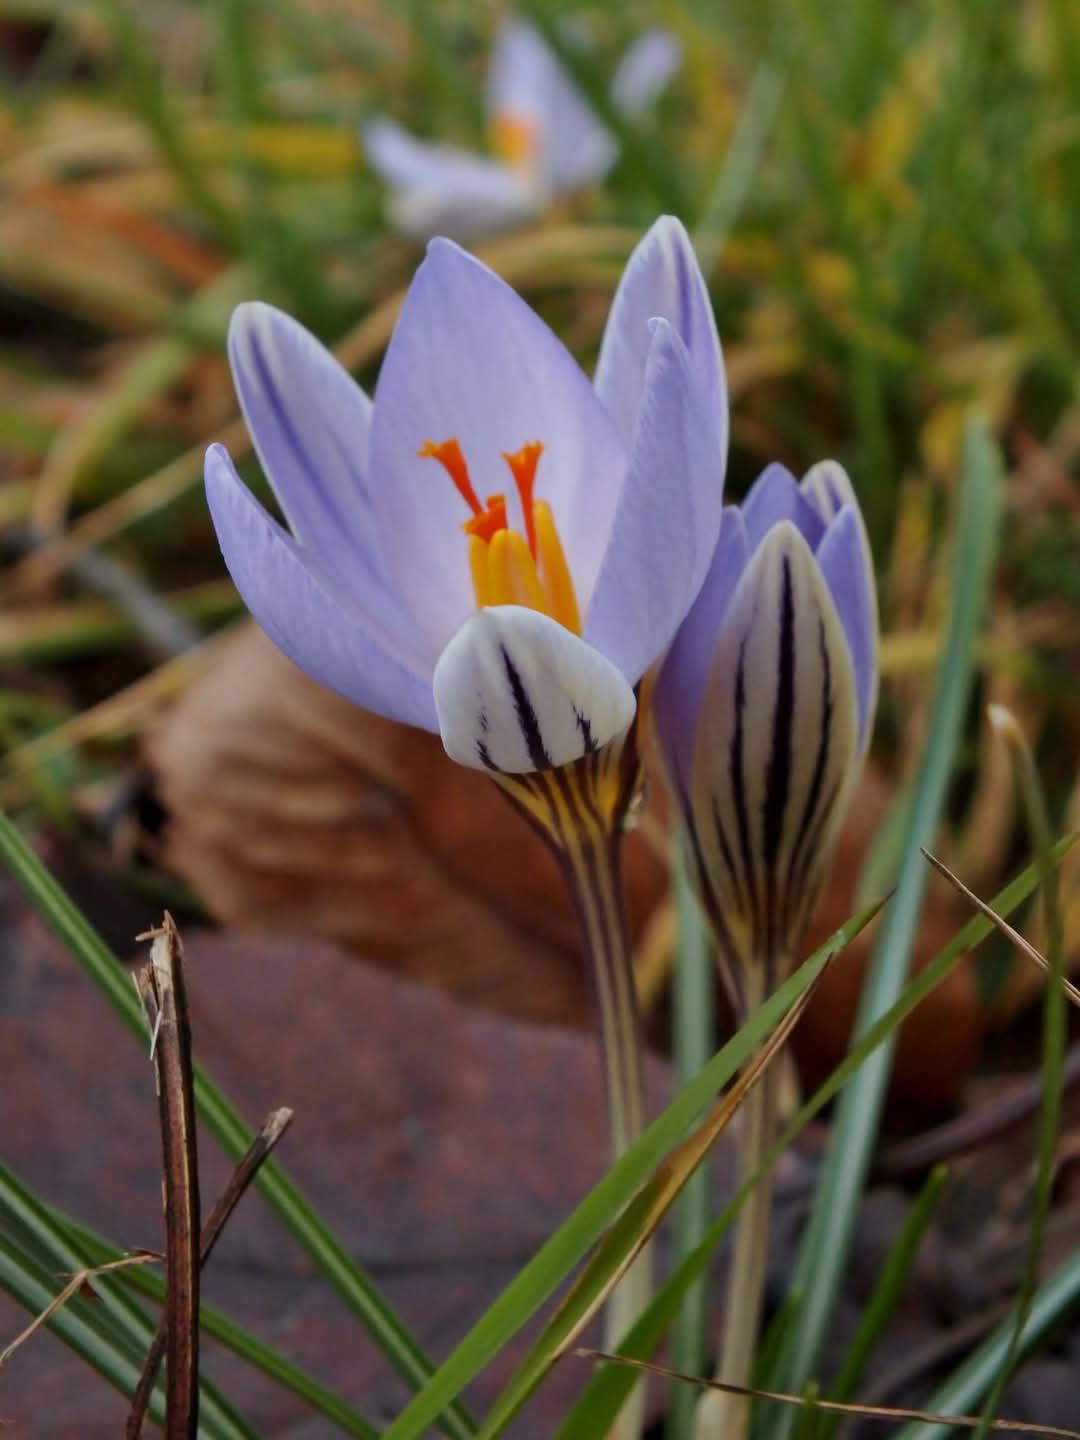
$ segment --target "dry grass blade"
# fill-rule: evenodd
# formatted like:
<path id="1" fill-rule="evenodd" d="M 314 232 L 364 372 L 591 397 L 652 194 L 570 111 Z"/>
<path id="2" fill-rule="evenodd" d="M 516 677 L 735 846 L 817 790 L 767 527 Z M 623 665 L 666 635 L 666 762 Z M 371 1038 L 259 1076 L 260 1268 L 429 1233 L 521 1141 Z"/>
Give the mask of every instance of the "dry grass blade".
<path id="1" fill-rule="evenodd" d="M 1033 961 L 1046 973 L 1050 973 L 1050 965 L 1046 958 L 1021 934 L 967 887 L 947 866 L 924 847 L 922 853 L 929 863 L 954 886 L 957 891 L 998 928 L 1001 933 L 1022 953 Z M 1072 1004 L 1080 1008 L 1080 989 L 1062 975 L 1061 982 L 1064 992 Z"/>
<path id="2" fill-rule="evenodd" d="M 98 1276 L 119 1270 L 160 1261 L 165 1257 L 155 1252 L 139 1250 L 133 1252 L 121 1258 L 96 1267 L 86 1268 L 74 1273 L 67 1284 L 41 1313 L 0 1352 L 0 1370 L 17 1349 L 48 1321 L 52 1315 Z"/>
<path id="3" fill-rule="evenodd" d="M 293 1112 L 283 1106 L 269 1115 L 234 1170 L 225 1188 L 205 1221 L 200 1239 L 200 1267 L 205 1266 L 227 1222 L 261 1166 L 291 1123 Z M 153 1337 L 133 1399 L 126 1427 L 126 1440 L 138 1440 L 167 1343 L 167 1327 L 164 1319 Z"/>
<path id="4" fill-rule="evenodd" d="M 190 1031 L 183 974 L 183 954 L 180 936 L 168 912 L 159 931 L 153 932 L 150 959 L 133 976 L 153 1036 L 152 1053 L 158 1093 L 163 1155 L 163 1187 L 166 1236 L 166 1440 L 196 1440 L 198 1424 L 199 1195 Z"/>
<path id="5" fill-rule="evenodd" d="M 871 1406 L 826 1400 L 751 1387 L 737 1386 L 680 1372 L 655 1363 L 586 1348 L 578 1348 L 572 1352 L 576 1358 L 620 1364 L 657 1374 L 661 1377 L 731 1394 L 797 1407 L 807 1412 L 819 1412 L 898 1423 L 907 1422 L 947 1425 L 957 1428 L 974 1429 L 981 1423 L 979 1417 L 967 1415 L 944 1415 L 926 1411 L 901 1407 Z M 1043 1437 L 1047 1440 L 1080 1440 L 1080 1431 L 1024 1421 L 994 1420 L 989 1427 L 996 1432 L 1022 1434 Z"/>
<path id="6" fill-rule="evenodd" d="M 488 1440 L 501 1434 L 559 1357 L 566 1353 L 632 1266 L 683 1189 L 732 1119 L 738 1108 L 784 1046 L 816 988 L 823 971 L 819 971 L 780 1022 L 696 1128 L 652 1172 L 607 1231 L 486 1418 L 478 1440 Z"/>
<path id="7" fill-rule="evenodd" d="M 555 1350 L 554 1357 L 564 1352 L 643 1248 L 686 1183 L 731 1121 L 739 1107 L 783 1048 L 818 987 L 820 975 L 798 999 L 764 1045 L 758 1051 L 692 1134 L 668 1156 L 610 1234 L 618 1245 L 621 1225 L 629 1219 L 638 1233 L 600 1290 L 592 1296 L 589 1306 Z M 588 1287 L 595 1266 L 590 1263 L 553 1318 L 553 1324 L 563 1311 L 571 1311 L 582 1289 Z M 595 1260 L 602 1260 L 605 1248 L 602 1244 Z"/>

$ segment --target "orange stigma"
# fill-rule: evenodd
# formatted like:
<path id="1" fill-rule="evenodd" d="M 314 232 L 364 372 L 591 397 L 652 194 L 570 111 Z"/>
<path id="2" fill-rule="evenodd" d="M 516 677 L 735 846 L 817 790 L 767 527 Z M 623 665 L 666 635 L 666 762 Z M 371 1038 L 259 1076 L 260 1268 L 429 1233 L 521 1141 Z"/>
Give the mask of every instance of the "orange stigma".
<path id="1" fill-rule="evenodd" d="M 476 516 L 483 515 L 483 509 L 471 482 L 467 464 L 461 451 L 458 440 L 452 437 L 437 444 L 428 439 L 417 453 L 420 458 L 434 458 L 441 464 L 462 497 Z"/>
<path id="2" fill-rule="evenodd" d="M 486 509 L 463 522 L 462 529 L 467 535 L 476 536 L 481 540 L 488 543 L 498 531 L 507 528 L 507 512 L 505 496 L 500 493 L 487 497 Z"/>
<path id="3" fill-rule="evenodd" d="M 528 442 L 516 452 L 502 454 L 512 473 L 521 502 L 525 536 L 509 527 L 505 494 L 490 495 L 482 506 L 470 479 L 468 467 L 456 437 L 437 443 L 428 440 L 418 452 L 419 457 L 437 459 L 473 514 L 461 524 L 467 538 L 469 566 L 477 607 L 519 605 L 544 613 L 574 633 L 581 635 L 581 621 L 572 580 L 549 504 L 534 497 L 537 467 L 545 446 L 539 441 Z"/>
<path id="4" fill-rule="evenodd" d="M 526 536 L 531 554 L 535 561 L 537 553 L 537 541 L 533 494 L 538 463 L 544 447 L 538 440 L 526 444 L 514 454 L 503 452 L 503 457 L 511 471 L 520 497 L 526 528 Z"/>
<path id="5" fill-rule="evenodd" d="M 524 115 L 504 112 L 495 116 L 490 127 L 492 147 L 500 159 L 514 169 L 527 170 L 534 164 L 538 149 L 539 136 L 535 124 Z"/>

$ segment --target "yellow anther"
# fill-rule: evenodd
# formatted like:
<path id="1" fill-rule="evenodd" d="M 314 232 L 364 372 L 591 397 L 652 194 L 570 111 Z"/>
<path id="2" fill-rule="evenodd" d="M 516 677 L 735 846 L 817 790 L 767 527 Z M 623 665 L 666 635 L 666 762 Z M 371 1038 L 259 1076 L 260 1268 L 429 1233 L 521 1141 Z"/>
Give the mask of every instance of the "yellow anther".
<path id="1" fill-rule="evenodd" d="M 471 534 L 468 538 L 469 562 L 477 609 L 495 603 L 491 597 L 491 590 L 489 570 L 489 544 L 477 535 Z"/>
<path id="2" fill-rule="evenodd" d="M 547 596 L 547 603 L 543 608 L 557 621 L 573 633 L 581 635 L 581 621 L 572 580 L 550 507 L 545 501 L 537 501 L 534 505 L 538 562 Z"/>
<path id="3" fill-rule="evenodd" d="M 489 604 L 516 604 L 545 613 L 548 605 L 525 539 L 517 531 L 501 530 L 493 537 L 488 547 L 488 585 L 491 598 Z"/>

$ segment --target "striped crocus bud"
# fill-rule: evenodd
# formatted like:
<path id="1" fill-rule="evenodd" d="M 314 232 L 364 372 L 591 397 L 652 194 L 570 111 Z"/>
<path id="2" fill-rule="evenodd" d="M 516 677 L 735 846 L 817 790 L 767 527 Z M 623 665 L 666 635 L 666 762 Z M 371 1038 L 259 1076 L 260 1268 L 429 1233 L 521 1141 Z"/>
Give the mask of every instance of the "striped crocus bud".
<path id="1" fill-rule="evenodd" d="M 819 889 L 837 832 L 866 750 L 876 701 L 877 608 L 871 559 L 864 525 L 849 478 L 839 463 L 824 460 L 799 482 L 781 465 L 764 470 L 741 506 L 725 507 L 718 544 L 705 584 L 672 645 L 657 682 L 655 704 L 660 739 L 687 830 L 699 888 L 731 979 L 745 1004 L 766 975 L 770 984 L 790 960 Z"/>

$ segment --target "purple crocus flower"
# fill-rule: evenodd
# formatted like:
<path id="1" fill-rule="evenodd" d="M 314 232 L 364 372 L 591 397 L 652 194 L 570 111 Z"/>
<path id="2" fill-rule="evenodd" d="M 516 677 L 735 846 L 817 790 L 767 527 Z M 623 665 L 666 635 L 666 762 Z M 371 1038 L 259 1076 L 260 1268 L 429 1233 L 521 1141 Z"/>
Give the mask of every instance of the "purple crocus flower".
<path id="1" fill-rule="evenodd" d="M 308 674 L 368 710 L 438 733 L 454 760 L 511 776 L 567 765 L 626 733 L 636 713 L 636 683 L 666 649 L 706 576 L 719 532 L 727 427 L 723 366 L 708 293 L 681 224 L 663 217 L 632 254 L 612 305 L 593 385 L 541 319 L 494 273 L 448 240 L 434 240 L 409 289 L 381 370 L 373 402 L 302 326 L 266 304 L 241 305 L 230 324 L 229 350 L 237 391 L 260 459 L 290 529 L 273 520 L 242 484 L 224 448 L 212 446 L 206 458 L 206 491 L 224 557 L 244 601 L 271 639 Z"/>
<path id="2" fill-rule="evenodd" d="M 612 134 L 599 122 L 548 45 L 530 24 L 512 19 L 499 27 L 490 62 L 487 90 L 488 123 L 493 154 L 490 158 L 456 147 L 423 141 L 385 117 L 368 121 L 362 139 L 371 165 L 391 187 L 390 215 L 400 231 L 422 237 L 438 234 L 473 236 L 521 223 L 540 215 L 553 200 L 605 177 L 618 151 Z M 681 62 L 680 43 L 668 32 L 654 27 L 638 37 L 619 64 L 611 84 L 612 103 L 628 117 L 644 114 Z"/>
<path id="3" fill-rule="evenodd" d="M 740 968 L 757 966 L 774 978 L 790 958 L 807 917 L 868 743 L 876 700 L 877 607 L 871 557 L 864 526 L 850 480 L 838 462 L 816 464 L 800 483 L 781 465 L 771 465 L 760 475 L 741 507 L 726 507 L 709 574 L 664 663 L 655 694 L 658 733 L 687 827 L 701 891 L 734 985 L 741 986 Z"/>

